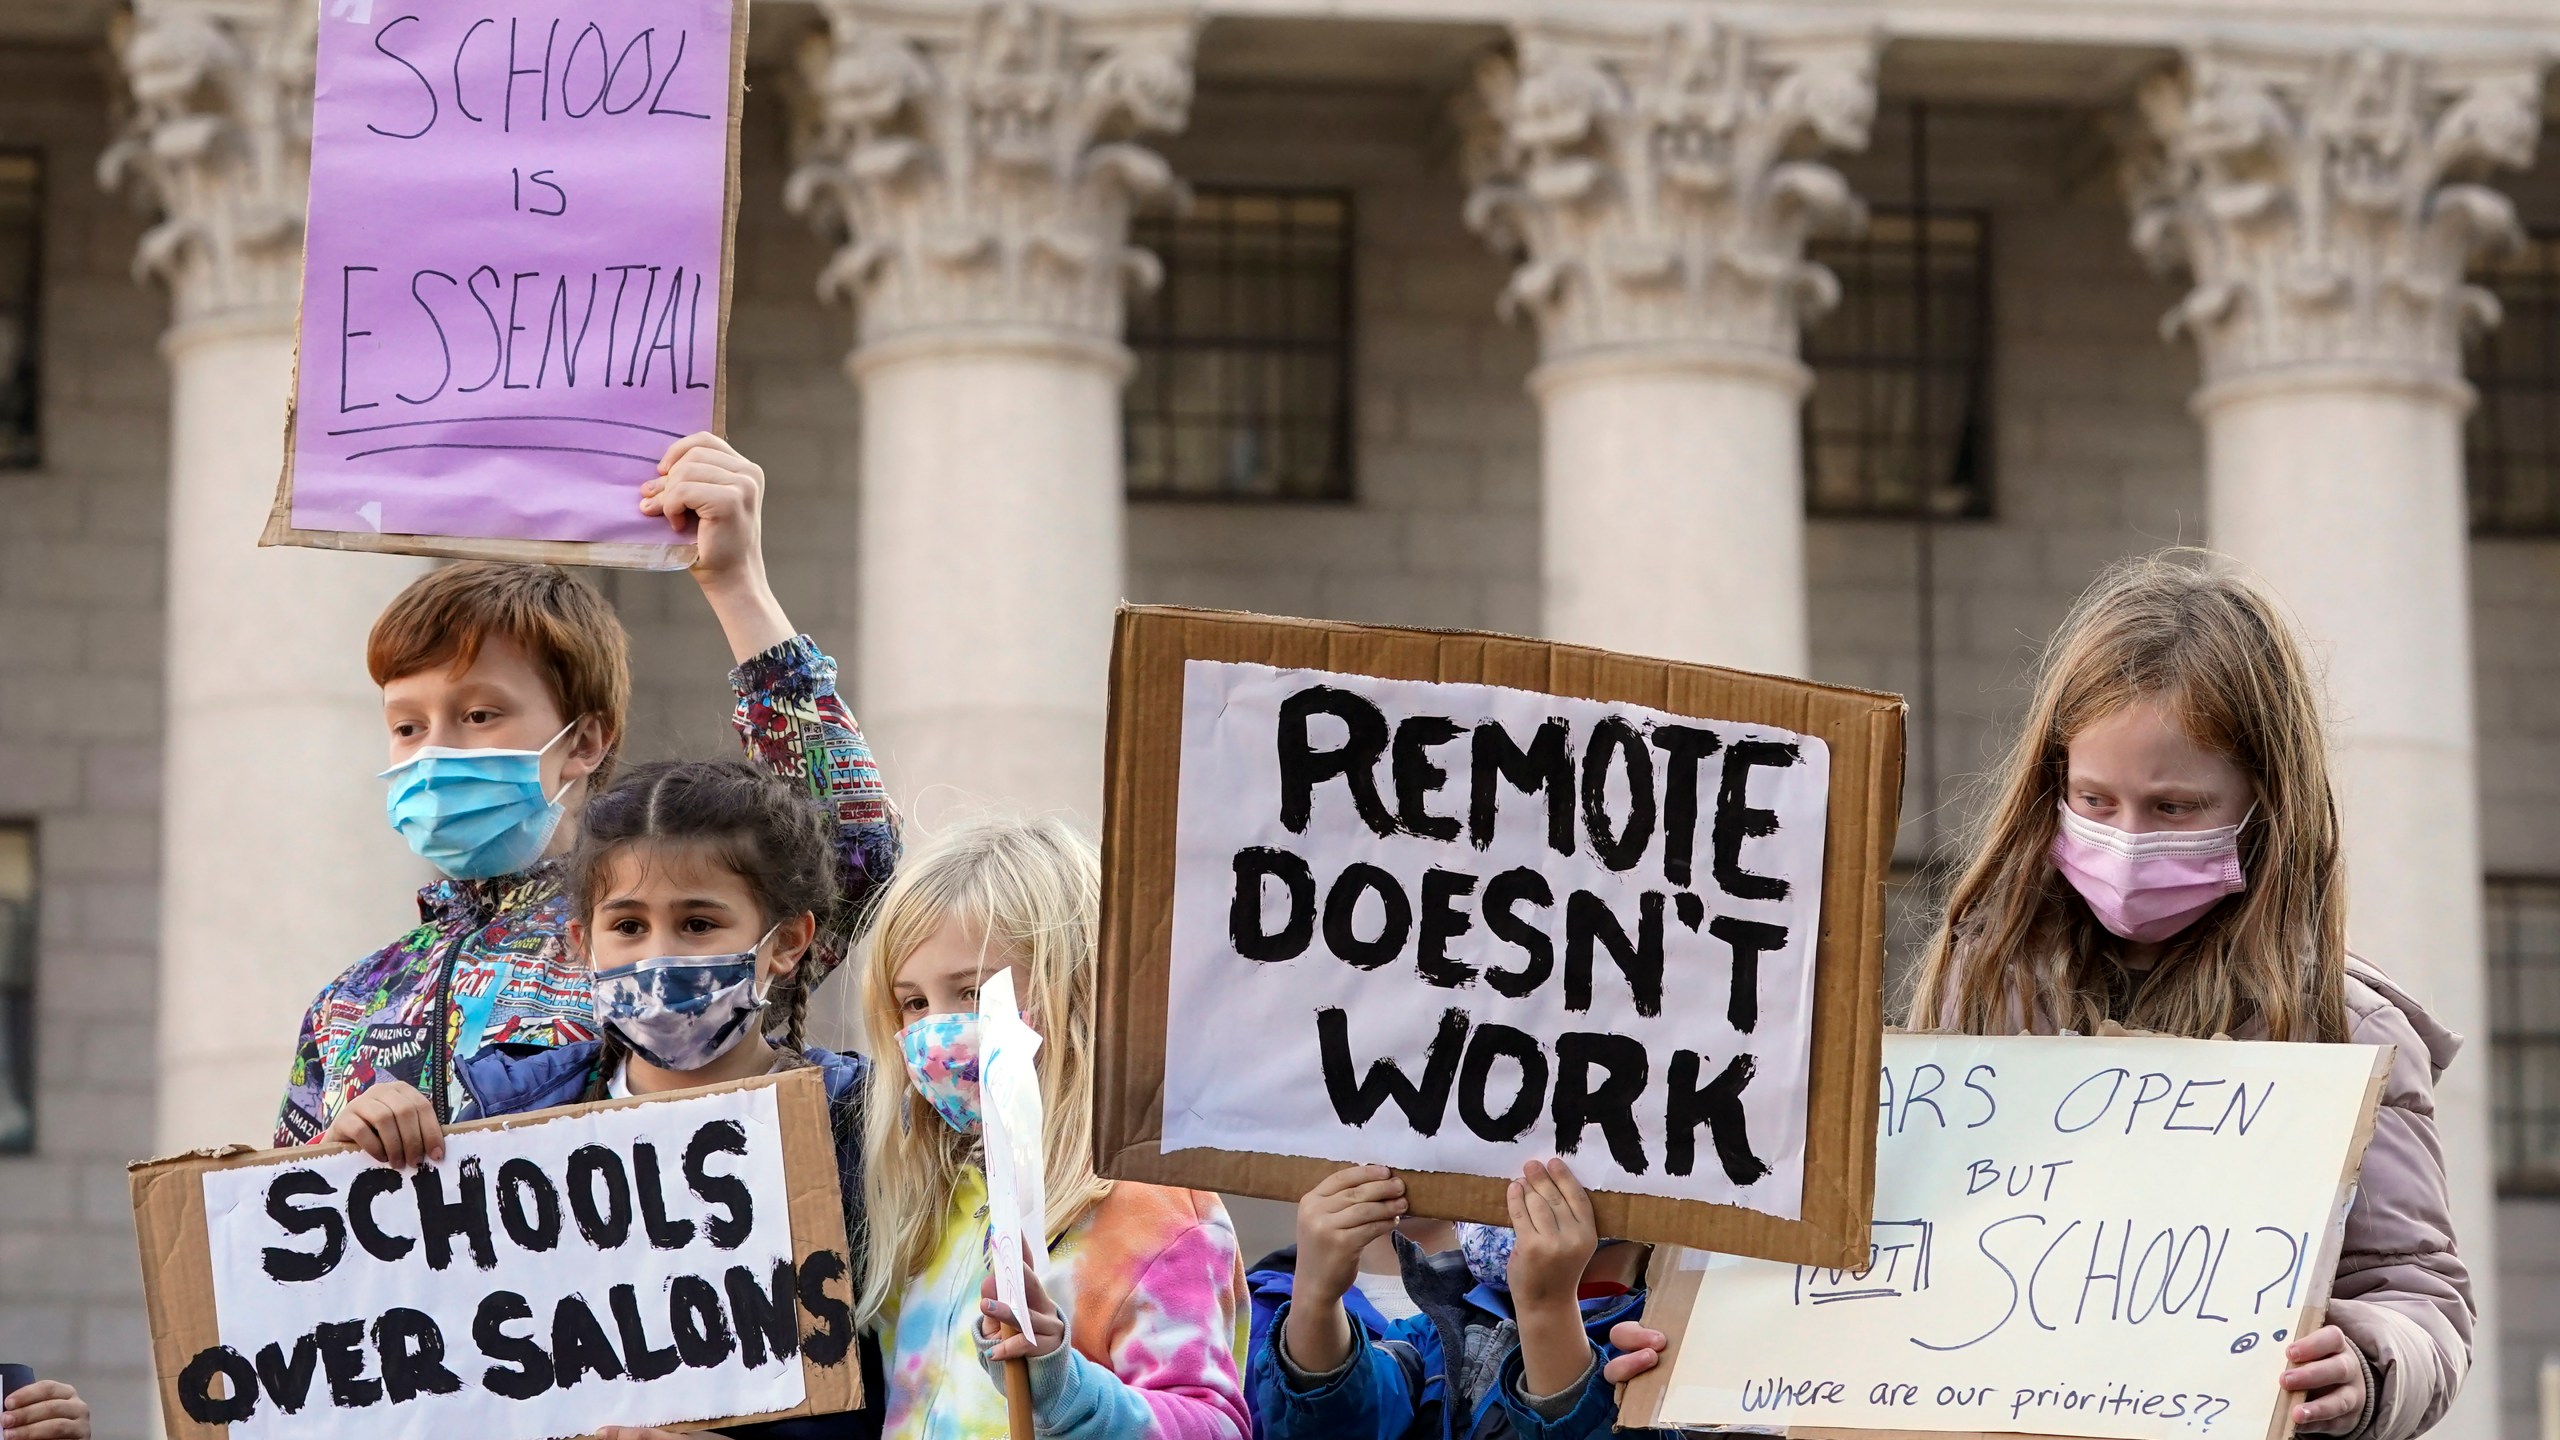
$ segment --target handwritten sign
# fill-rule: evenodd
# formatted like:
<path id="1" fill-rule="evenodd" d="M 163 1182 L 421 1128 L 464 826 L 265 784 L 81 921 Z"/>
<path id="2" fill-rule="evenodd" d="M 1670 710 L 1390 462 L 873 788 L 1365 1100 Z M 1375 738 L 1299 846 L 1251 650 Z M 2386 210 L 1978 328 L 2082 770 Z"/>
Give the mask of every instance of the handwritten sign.
<path id="1" fill-rule="evenodd" d="M 427 6 L 408 0 L 327 0 L 320 25 L 297 378 L 287 468 L 268 541 L 432 553 L 672 564 L 664 521 L 639 513 L 637 493 L 671 440 L 719 425 L 744 5 L 737 0 L 480 0 Z M 564 553 L 526 541 L 623 547 Z"/>
<path id="2" fill-rule="evenodd" d="M 618 1102 L 450 1131 L 444 1159 L 403 1173 L 345 1147 L 138 1166 L 135 1189 L 155 1341 L 172 1435 L 230 1434 L 236 1440 L 317 1440 L 357 1433 L 394 1440 L 460 1435 L 519 1440 L 589 1432 L 602 1423 L 653 1425 L 846 1409 L 859 1401 L 848 1257 L 823 1093 L 812 1071 L 664 1100 Z"/>
<path id="3" fill-rule="evenodd" d="M 2175 1040 L 1891 1035 L 1885 1039 L 1873 1237 L 1865 1263 L 1850 1269 L 1787 1266 L 1687 1250 L 1658 1255 L 1647 1319 L 1677 1337 L 1665 1367 L 1629 1390 L 1626 1423 L 2002 1431 L 2156 1440 L 2280 1434 L 2285 1341 L 2320 1324 L 2356 1170 L 2369 1135 L 2389 1048 Z"/>
<path id="4" fill-rule="evenodd" d="M 1575 693 L 1559 649 L 1532 685 L 1380 674 L 1357 645 L 1336 643 L 1319 666 L 1194 654 L 1164 672 L 1179 685 L 1173 752 L 1144 763 L 1171 772 L 1170 895 L 1163 934 L 1161 1029 L 1129 1041 L 1161 1056 L 1161 1086 L 1143 1092 L 1156 1153 L 1169 1165 L 1242 1149 L 1323 1169 L 1355 1161 L 1482 1181 L 1486 1192 L 1416 1199 L 1430 1213 L 1502 1220 L 1500 1189 L 1529 1154 L 1560 1154 L 1595 1193 L 1663 1208 L 1602 1210 L 1610 1234 L 1649 1239 L 1708 1239 L 1709 1211 L 1788 1225 L 1856 1216 L 1839 1238 L 1864 1241 L 1864 1174 L 1811 1163 L 1823 938 L 1839 904 L 1863 908 L 1863 888 L 1830 889 L 1834 864 L 1866 875 L 1877 734 L 1858 725 L 1897 703 L 1863 694 L 1826 713 L 1810 687 L 1694 667 L 1694 689 L 1656 684 L 1617 694 Z M 1856 1015 L 1833 1015 L 1828 1065 L 1866 1080 Z M 1308 1178 L 1250 1164 L 1215 1176 L 1226 1189 L 1285 1189 Z M 1409 632 L 1354 631 L 1389 655 Z M 1491 642 L 1471 635 L 1429 641 L 1472 652 Z M 1854 742 L 1843 793 L 1840 742 Z"/>

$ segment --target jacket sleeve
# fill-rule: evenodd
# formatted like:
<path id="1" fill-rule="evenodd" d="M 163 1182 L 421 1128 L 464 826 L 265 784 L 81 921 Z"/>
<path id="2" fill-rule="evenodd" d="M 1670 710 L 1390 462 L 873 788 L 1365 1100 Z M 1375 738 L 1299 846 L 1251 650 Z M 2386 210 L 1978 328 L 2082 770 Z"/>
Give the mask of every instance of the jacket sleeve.
<path id="1" fill-rule="evenodd" d="M 324 1089 L 325 1070 L 318 1037 L 319 1021 L 330 991 L 325 988 L 307 1009 L 301 1023 L 272 1140 L 274 1147 L 282 1148 L 314 1143 L 326 1129 Z"/>
<path id="2" fill-rule="evenodd" d="M 1068 1347 L 1034 1370 L 1034 1417 L 1043 1440 L 1114 1440 L 1137 1435 L 1169 1440 L 1244 1440 L 1251 1432 L 1234 1350 L 1243 1295 L 1240 1259 L 1232 1226 L 1219 1214 L 1188 1227 L 1146 1263 L 1111 1327 L 1109 1369 Z"/>
<path id="3" fill-rule="evenodd" d="M 801 634 L 747 660 L 730 672 L 736 703 L 732 719 L 751 760 L 800 788 L 827 809 L 836 826 L 839 895 L 815 940 L 816 952 L 828 970 L 848 956 L 871 900 L 893 871 L 900 849 L 895 819 L 868 744 L 836 689 L 837 665 L 808 637 Z"/>
<path id="4" fill-rule="evenodd" d="M 2372 1419 L 2355 1440 L 2411 1440 L 2437 1423 L 2461 1388 L 2469 1366 L 2474 1307 L 2469 1278 L 2452 1230 L 2447 1180 L 2432 1100 L 2432 1073 L 2428 1050 L 2396 1010 L 2384 1009 L 2354 1036 L 2357 1041 L 2398 1046 L 2347 1221 L 2328 1316 L 2360 1349 L 2375 1379 Z"/>
<path id="5" fill-rule="evenodd" d="M 1408 1368 L 1356 1316 L 1350 1317 L 1353 1340 L 1351 1354 L 1337 1370 L 1304 1383 L 1277 1354 L 1291 1304 L 1284 1304 L 1272 1322 L 1267 1341 L 1255 1347 L 1249 1359 L 1249 1393 L 1260 1440 L 1402 1440 L 1419 1414 L 1420 1397 Z"/>

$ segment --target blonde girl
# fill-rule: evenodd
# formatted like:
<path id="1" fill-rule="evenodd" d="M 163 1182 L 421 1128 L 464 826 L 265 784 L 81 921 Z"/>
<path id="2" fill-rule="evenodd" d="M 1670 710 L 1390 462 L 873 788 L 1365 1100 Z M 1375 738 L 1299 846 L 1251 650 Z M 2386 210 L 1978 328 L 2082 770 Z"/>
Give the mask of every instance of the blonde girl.
<path id="1" fill-rule="evenodd" d="M 2459 1389 L 2468 1365 L 2474 1302 L 2453 1235 L 2431 1086 L 2460 1043 L 2375 968 L 2345 948 L 2345 868 L 2316 686 L 2275 600 L 2209 553 L 2173 551 L 2116 565 L 2081 597 L 2044 653 L 2034 696 L 1924 963 L 1912 1010 L 1916 1023 L 1967 1033 L 2094 1033 L 2103 1022 L 2185 1036 L 2385 1044 L 2399 1047 L 2347 1230 L 2326 1326 L 2289 1344 L 2285 1384 L 2298 1430 L 2370 1440 L 2408 1440 L 2436 1423 Z"/>
<path id="2" fill-rule="evenodd" d="M 1218 1199 L 1205 1193 L 1099 1179 L 1094 1167 L 1091 1116 L 1100 863 L 1092 846 L 1063 822 L 979 820 L 948 832 L 905 860 L 874 915 L 862 1000 L 869 1050 L 881 1059 L 869 1086 L 864 1194 L 870 1243 L 858 1310 L 880 1336 L 889 1375 L 885 1435 L 894 1440 L 1001 1440 L 1008 1428 L 997 1363 L 1029 1357 L 1036 1433 L 1059 1440 L 1138 1436 L 1241 1440 L 1249 1427 L 1233 1345 L 1244 1284 L 1234 1231 Z M 1028 1293 L 1030 1316 L 1012 1317 L 996 1302 L 984 1251 L 986 1190 L 980 1163 L 975 1013 L 980 984 L 1010 968 L 1025 1018 L 1043 1036 L 1038 1061 L 1046 1118 L 1047 1251 Z"/>

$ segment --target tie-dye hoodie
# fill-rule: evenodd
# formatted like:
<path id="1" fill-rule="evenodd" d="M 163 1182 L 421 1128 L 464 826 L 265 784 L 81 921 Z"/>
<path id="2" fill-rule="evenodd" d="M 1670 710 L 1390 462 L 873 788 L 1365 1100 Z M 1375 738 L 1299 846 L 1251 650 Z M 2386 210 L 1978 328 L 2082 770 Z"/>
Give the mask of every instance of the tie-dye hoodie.
<path id="1" fill-rule="evenodd" d="M 1234 1227 L 1216 1197 L 1201 1192 L 1122 1182 L 1053 1244 L 1041 1270 L 1044 1284 L 1067 1324 L 1069 1346 L 1033 1363 L 1035 1427 L 1042 1440 L 1115 1440 L 1140 1436 L 1176 1440 L 1241 1440 L 1251 1432 L 1236 1352 L 1244 1279 Z M 1009 1432 L 1005 1400 L 974 1340 L 984 1276 L 986 1192 L 980 1173 L 963 1171 L 932 1258 L 880 1318 L 890 1386 L 884 1440 L 1003 1440 Z"/>

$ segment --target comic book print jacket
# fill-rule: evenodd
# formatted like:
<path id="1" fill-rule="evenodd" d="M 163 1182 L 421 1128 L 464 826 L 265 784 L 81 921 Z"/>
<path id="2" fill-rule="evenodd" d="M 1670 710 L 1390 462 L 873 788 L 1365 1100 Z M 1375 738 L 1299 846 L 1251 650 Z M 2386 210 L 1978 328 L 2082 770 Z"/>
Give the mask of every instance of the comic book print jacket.
<path id="1" fill-rule="evenodd" d="M 557 1045 L 595 1039 L 587 969 L 566 950 L 565 866 L 553 859 L 516 874 L 482 880 L 443 880 L 419 892 L 419 926 L 351 967 L 321 990 L 304 1017 L 273 1142 L 280 1146 L 316 1141 L 348 1099 L 384 1079 L 400 1079 L 427 1094 L 444 1120 L 461 1098 L 455 1078 L 458 1062 L 488 1044 Z M 830 969 L 849 952 L 868 902 L 890 876 L 900 850 L 894 820 L 868 745 L 834 686 L 838 667 L 809 637 L 797 635 L 733 669 L 734 723 L 752 760 L 808 790 L 836 818 L 840 897 L 814 941 L 820 962 Z"/>

